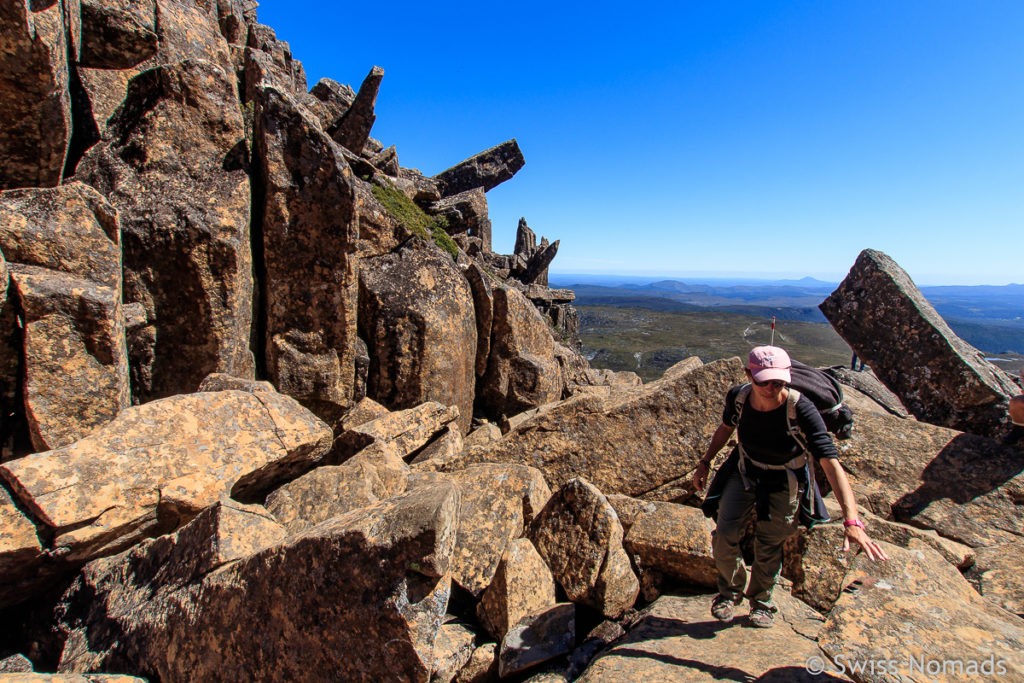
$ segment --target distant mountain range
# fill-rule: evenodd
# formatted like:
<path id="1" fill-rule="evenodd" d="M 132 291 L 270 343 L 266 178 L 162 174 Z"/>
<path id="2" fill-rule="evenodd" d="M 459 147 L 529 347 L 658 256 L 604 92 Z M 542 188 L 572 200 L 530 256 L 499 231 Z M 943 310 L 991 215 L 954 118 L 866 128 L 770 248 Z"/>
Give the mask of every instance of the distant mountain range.
<path id="1" fill-rule="evenodd" d="M 827 322 L 817 307 L 838 285 L 808 277 L 797 280 L 708 279 L 687 282 L 670 279 L 655 281 L 608 276 L 553 276 L 550 286 L 573 289 L 577 294 L 576 304 L 580 306 L 597 305 L 669 311 L 687 311 L 712 310 L 809 322 Z M 958 335 L 981 350 L 992 353 L 1008 351 L 1024 354 L 1024 283 L 1001 286 L 937 286 L 920 288 L 923 294 Z"/>

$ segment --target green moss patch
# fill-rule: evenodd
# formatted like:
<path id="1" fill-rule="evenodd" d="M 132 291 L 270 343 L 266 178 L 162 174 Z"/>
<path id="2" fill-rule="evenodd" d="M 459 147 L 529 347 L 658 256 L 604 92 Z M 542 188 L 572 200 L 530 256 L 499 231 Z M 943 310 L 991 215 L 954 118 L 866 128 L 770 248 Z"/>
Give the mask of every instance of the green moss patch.
<path id="1" fill-rule="evenodd" d="M 432 241 L 439 247 L 451 255 L 452 259 L 456 261 L 458 254 L 458 247 L 446 231 L 447 219 L 441 216 L 434 218 L 429 216 L 403 193 L 396 189 L 375 184 L 372 187 L 373 195 L 389 214 L 393 216 L 401 225 L 417 236 L 426 241 Z"/>

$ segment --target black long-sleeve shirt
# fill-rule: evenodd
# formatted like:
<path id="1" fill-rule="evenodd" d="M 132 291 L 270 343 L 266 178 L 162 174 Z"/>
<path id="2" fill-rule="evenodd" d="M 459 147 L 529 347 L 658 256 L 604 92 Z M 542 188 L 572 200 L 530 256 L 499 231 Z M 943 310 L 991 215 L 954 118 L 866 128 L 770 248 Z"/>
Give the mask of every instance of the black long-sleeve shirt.
<path id="1" fill-rule="evenodd" d="M 801 447 L 787 431 L 786 403 L 770 411 L 758 411 L 751 404 L 749 395 L 737 425 L 736 398 L 742 386 L 738 385 L 730 389 L 727 395 L 722 420 L 725 425 L 737 427 L 737 436 L 745 451 L 751 459 L 769 465 L 783 465 L 802 453 Z M 838 458 L 838 453 L 819 413 L 811 400 L 802 394 L 796 404 L 796 421 L 807 442 L 808 451 L 816 458 Z"/>

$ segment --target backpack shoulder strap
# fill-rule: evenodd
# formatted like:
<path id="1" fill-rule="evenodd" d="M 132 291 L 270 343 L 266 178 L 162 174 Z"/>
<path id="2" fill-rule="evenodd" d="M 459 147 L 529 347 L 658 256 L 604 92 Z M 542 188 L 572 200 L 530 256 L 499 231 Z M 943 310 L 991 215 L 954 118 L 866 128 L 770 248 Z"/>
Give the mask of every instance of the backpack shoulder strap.
<path id="1" fill-rule="evenodd" d="M 741 386 L 735 398 L 734 403 L 737 414 L 737 418 L 736 421 L 738 426 L 745 405 L 748 399 L 752 389 L 752 386 L 749 382 Z"/>
<path id="2" fill-rule="evenodd" d="M 799 425 L 797 418 L 797 405 L 802 395 L 797 389 L 790 387 L 788 392 L 786 416 L 788 433 L 793 437 L 805 452 L 808 452 L 806 438 Z"/>

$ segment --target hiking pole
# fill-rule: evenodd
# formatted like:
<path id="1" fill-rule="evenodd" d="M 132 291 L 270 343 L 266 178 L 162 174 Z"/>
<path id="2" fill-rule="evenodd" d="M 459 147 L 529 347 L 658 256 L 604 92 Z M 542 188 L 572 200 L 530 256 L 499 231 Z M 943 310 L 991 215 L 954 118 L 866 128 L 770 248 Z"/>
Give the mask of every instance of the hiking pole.
<path id="1" fill-rule="evenodd" d="M 771 322 L 771 340 L 770 345 L 774 347 L 774 339 L 775 329 L 776 317 L 772 315 Z"/>

